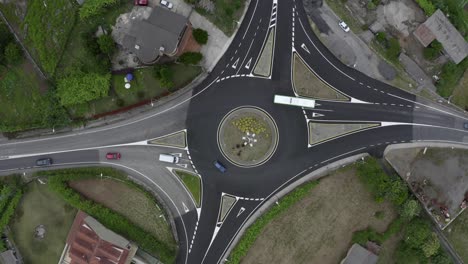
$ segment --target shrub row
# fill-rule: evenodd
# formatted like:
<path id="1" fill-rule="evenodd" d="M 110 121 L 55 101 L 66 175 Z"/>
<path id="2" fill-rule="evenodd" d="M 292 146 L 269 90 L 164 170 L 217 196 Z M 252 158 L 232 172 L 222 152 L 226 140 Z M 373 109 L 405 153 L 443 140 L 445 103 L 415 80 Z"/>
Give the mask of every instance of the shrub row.
<path id="1" fill-rule="evenodd" d="M 22 196 L 22 191 L 20 190 L 18 190 L 8 204 L 8 205 L 2 213 L 0 217 L 0 230 L 4 230 L 4 229 L 8 224 L 10 220 L 10 219 L 14 214 L 16 207 L 18 204 Z"/>
<path id="2" fill-rule="evenodd" d="M 247 253 L 249 249 L 255 241 L 259 235 L 268 223 L 280 214 L 285 211 L 308 194 L 311 189 L 318 185 L 319 181 L 312 181 L 314 182 L 309 182 L 297 188 L 292 192 L 280 200 L 278 205 L 274 205 L 263 215 L 252 224 L 246 231 L 243 235 L 241 239 L 231 253 L 229 258 L 229 263 L 240 263 L 242 259 Z"/>
<path id="3" fill-rule="evenodd" d="M 38 175 L 45 176 L 49 176 L 49 188 L 61 195 L 64 200 L 72 206 L 85 212 L 95 218 L 105 226 L 110 229 L 134 241 L 143 249 L 157 255 L 160 260 L 165 263 L 173 263 L 175 260 L 175 248 L 167 245 L 145 231 L 141 228 L 133 224 L 123 216 L 105 207 L 90 200 L 85 199 L 77 192 L 68 186 L 68 182 L 74 180 L 79 180 L 95 178 L 99 178 L 101 174 L 122 180 L 130 186 L 135 188 L 136 184 L 131 181 L 121 174 L 110 168 L 85 168 L 83 169 L 75 169 L 39 172 Z"/>

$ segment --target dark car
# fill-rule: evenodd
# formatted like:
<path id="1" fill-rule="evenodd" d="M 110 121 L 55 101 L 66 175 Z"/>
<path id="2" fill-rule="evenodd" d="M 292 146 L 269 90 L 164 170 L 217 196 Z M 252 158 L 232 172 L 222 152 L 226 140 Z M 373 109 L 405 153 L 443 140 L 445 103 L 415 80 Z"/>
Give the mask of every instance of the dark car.
<path id="1" fill-rule="evenodd" d="M 39 159 L 36 161 L 36 165 L 39 166 L 48 166 L 53 164 L 53 160 L 50 158 L 41 158 L 43 159 Z"/>
<path id="2" fill-rule="evenodd" d="M 121 154 L 117 152 L 110 152 L 112 153 L 108 153 L 107 152 L 106 157 L 108 160 L 112 160 L 117 159 L 117 160 L 121 158 Z"/>
<path id="3" fill-rule="evenodd" d="M 216 160 L 215 162 L 214 160 L 214 165 L 221 173 L 225 173 L 227 170 L 225 166 L 223 164 Z"/>
<path id="4" fill-rule="evenodd" d="M 134 4 L 138 6 L 147 6 L 148 4 L 148 0 L 134 0 Z"/>
<path id="5" fill-rule="evenodd" d="M 467 130 L 468 130 L 468 122 L 465 122 L 464 125 L 464 129 Z"/>

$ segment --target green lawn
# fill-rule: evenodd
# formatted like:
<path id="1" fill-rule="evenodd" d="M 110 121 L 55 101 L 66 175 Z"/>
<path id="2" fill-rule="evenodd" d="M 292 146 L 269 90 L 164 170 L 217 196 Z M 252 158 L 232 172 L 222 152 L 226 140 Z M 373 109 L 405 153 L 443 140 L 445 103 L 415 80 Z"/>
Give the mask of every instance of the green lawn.
<path id="1" fill-rule="evenodd" d="M 215 9 L 213 14 L 208 12 L 201 8 L 197 8 L 197 12 L 198 12 L 207 18 L 228 36 L 232 35 L 243 12 L 243 9 L 245 4 L 245 0 L 214 0 Z"/>
<path id="2" fill-rule="evenodd" d="M 461 258 L 465 263 L 468 263 L 468 250 L 467 252 L 468 244 L 468 211 L 464 211 L 444 232 L 447 237 L 449 241 L 452 245 Z M 450 232 L 447 231 L 450 230 Z"/>
<path id="3" fill-rule="evenodd" d="M 198 207 L 201 205 L 201 179 L 197 176 L 191 173 L 185 172 L 186 171 L 174 170 L 177 175 L 182 181 L 192 195 Z"/>
<path id="4" fill-rule="evenodd" d="M 48 105 L 48 102 L 45 97 L 40 94 L 39 89 L 39 84 L 41 81 L 35 73 L 36 72 L 26 71 L 26 61 L 25 64 L 16 66 L 8 69 L 0 67 L 0 131 L 12 131 L 40 127 L 42 124 L 42 115 L 44 107 Z"/>
<path id="5" fill-rule="evenodd" d="M 28 9 L 22 27 L 25 32 L 27 43 L 32 54 L 37 58 L 43 69 L 48 75 L 53 76 L 63 53 L 75 21 L 77 8 L 73 0 L 49 0 L 45 2 L 41 0 L 28 1 Z"/>
<path id="6" fill-rule="evenodd" d="M 452 94 L 454 96 L 451 98 L 451 102 L 452 102 L 466 110 L 468 110 L 468 70 L 466 70 L 463 77 L 461 79 L 458 84 L 455 88 Z"/>
<path id="7" fill-rule="evenodd" d="M 76 210 L 62 201 L 60 197 L 48 189 L 47 185 L 42 185 L 36 182 L 33 182 L 29 184 L 21 202 L 17 209 L 15 217 L 12 222 L 11 228 L 13 238 L 18 247 L 21 254 L 24 259 L 24 263 L 44 264 L 57 263 L 64 248 L 67 235 L 76 214 Z M 34 238 L 35 228 L 41 224 L 45 226 L 46 232 L 44 239 L 40 240 Z"/>

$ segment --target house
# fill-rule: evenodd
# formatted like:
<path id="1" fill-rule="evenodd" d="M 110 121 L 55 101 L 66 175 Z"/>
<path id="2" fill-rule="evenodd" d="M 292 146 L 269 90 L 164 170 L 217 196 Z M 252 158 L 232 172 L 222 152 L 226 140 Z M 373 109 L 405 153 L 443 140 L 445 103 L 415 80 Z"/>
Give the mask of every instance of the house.
<path id="1" fill-rule="evenodd" d="M 463 37 L 450 22 L 439 8 L 435 13 L 416 29 L 413 33 L 416 38 L 426 48 L 430 43 L 436 39 L 441 43 L 445 51 L 452 61 L 457 64 L 461 62 L 468 54 L 468 44 Z"/>
<path id="2" fill-rule="evenodd" d="M 349 250 L 346 256 L 341 262 L 340 264 L 376 264 L 378 259 L 378 256 L 358 244 L 353 244 Z"/>
<path id="3" fill-rule="evenodd" d="M 174 57 L 179 53 L 177 52 L 184 49 L 183 44 L 187 43 L 186 39 L 191 38 L 192 27 L 188 18 L 161 7 L 155 7 L 151 12 L 148 18 L 133 22 L 129 30 L 123 38 L 122 46 L 136 55 L 143 64 L 153 64 L 162 56 Z"/>
<path id="4" fill-rule="evenodd" d="M 126 239 L 110 230 L 105 227 L 95 219 L 80 210 L 76 216 L 68 235 L 65 247 L 59 262 L 59 264 L 106 264 L 110 263 L 117 264 L 130 264 L 137 250 L 137 246 L 130 242 Z"/>

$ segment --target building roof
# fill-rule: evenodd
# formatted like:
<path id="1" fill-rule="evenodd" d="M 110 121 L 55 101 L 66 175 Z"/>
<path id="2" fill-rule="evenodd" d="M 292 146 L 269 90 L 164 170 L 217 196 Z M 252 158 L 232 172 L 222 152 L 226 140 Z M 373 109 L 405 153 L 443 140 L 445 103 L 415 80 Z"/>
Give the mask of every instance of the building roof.
<path id="1" fill-rule="evenodd" d="M 8 250 L 1 253 L 0 254 L 0 263 L 5 264 L 14 264 L 19 263 L 17 259 L 12 250 Z"/>
<path id="2" fill-rule="evenodd" d="M 127 49 L 136 54 L 143 63 L 151 63 L 155 61 L 161 53 L 166 54 L 173 54 L 177 51 L 177 47 L 188 23 L 188 18 L 170 11 L 164 8 L 159 7 L 155 7 L 148 18 L 146 19 L 134 22 L 130 28 L 129 32 L 124 36 L 122 44 Z"/>
<path id="3" fill-rule="evenodd" d="M 128 263 L 127 260 L 132 258 L 130 250 L 133 245 L 127 240 L 111 231 L 106 228 L 95 219 L 87 215 L 87 214 L 79 210 L 67 238 L 68 249 L 67 256 L 70 259 L 69 264 L 121 264 Z"/>
<path id="4" fill-rule="evenodd" d="M 450 58 L 457 64 L 463 60 L 468 54 L 468 44 L 463 37 L 457 30 L 450 22 L 439 8 L 437 11 L 415 30 L 414 33 L 415 37 L 419 40 L 424 47 L 427 47 L 435 38 L 439 41 Z"/>
<path id="5" fill-rule="evenodd" d="M 366 249 L 358 244 L 353 244 L 351 248 L 349 250 L 346 257 L 342 260 L 341 264 L 376 264 L 378 259 L 378 256 L 371 252 Z"/>

